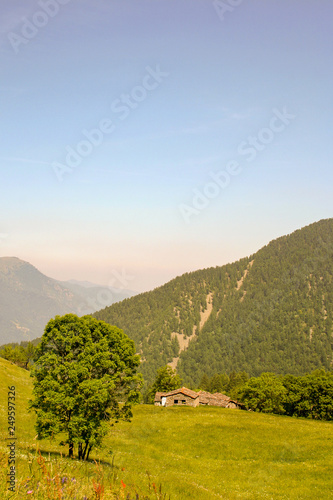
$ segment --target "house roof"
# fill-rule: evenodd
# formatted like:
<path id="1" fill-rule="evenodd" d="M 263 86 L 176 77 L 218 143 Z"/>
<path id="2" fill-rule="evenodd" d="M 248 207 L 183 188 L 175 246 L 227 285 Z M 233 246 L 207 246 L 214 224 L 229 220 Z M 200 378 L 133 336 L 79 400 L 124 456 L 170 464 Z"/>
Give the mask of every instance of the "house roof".
<path id="1" fill-rule="evenodd" d="M 213 396 L 209 393 L 205 391 L 200 391 L 198 392 L 199 396 L 199 402 L 203 404 L 208 404 L 211 398 L 209 397 Z"/>
<path id="2" fill-rule="evenodd" d="M 202 404 L 212 404 L 218 406 L 226 407 L 231 400 L 230 397 L 220 393 L 216 393 L 212 394 L 208 392 L 203 391 L 199 391 L 199 402 Z"/>
<path id="3" fill-rule="evenodd" d="M 221 393 L 214 393 L 213 396 L 219 398 L 219 399 L 230 400 L 230 397 L 227 396 Z"/>
<path id="4" fill-rule="evenodd" d="M 189 397 L 193 399 L 195 399 L 200 396 L 199 395 L 199 394 L 194 391 L 191 390 L 184 387 L 162 394 L 168 397 L 169 396 L 173 396 L 178 394 L 182 394 Z"/>
<path id="5" fill-rule="evenodd" d="M 242 404 L 221 393 L 216 393 L 212 394 L 208 392 L 204 391 L 199 391 L 198 393 L 189 389 L 182 387 L 182 388 L 167 392 L 156 392 L 154 402 L 161 402 L 161 397 L 175 396 L 179 394 L 182 394 L 189 397 L 193 399 L 199 398 L 199 403 L 204 404 L 211 404 L 216 406 L 227 407 L 227 404 L 234 403 L 240 406 L 244 406 Z"/>

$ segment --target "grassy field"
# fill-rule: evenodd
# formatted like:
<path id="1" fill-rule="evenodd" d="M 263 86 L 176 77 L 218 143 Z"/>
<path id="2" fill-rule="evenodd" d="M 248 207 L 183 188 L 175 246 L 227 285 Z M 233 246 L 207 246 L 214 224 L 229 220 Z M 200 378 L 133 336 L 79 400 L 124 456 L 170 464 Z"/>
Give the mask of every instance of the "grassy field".
<path id="1" fill-rule="evenodd" d="M 328 499 L 333 498 L 333 428 L 331 423 L 292 418 L 210 407 L 191 408 L 187 407 L 164 408 L 142 405 L 135 408 L 132 423 L 120 423 L 113 427 L 102 449 L 92 454 L 92 462 L 85 464 L 63 458 L 68 449 L 61 448 L 56 441 L 35 441 L 34 416 L 27 412 L 27 402 L 31 395 L 31 380 L 27 372 L 0 359 L 1 381 L 0 389 L 1 407 L 0 420 L 1 430 L 0 459 L 5 466 L 8 453 L 6 447 L 7 428 L 5 408 L 8 386 L 15 385 L 17 394 L 17 459 L 16 463 L 18 483 L 21 487 L 20 492 L 12 498 L 50 498 L 103 499 L 168 498 L 172 500 L 199 499 Z M 6 499 L 5 473 L 3 471 L 1 495 Z M 36 453 L 38 446 L 44 459 Z M 158 492 L 162 484 L 162 493 Z"/>

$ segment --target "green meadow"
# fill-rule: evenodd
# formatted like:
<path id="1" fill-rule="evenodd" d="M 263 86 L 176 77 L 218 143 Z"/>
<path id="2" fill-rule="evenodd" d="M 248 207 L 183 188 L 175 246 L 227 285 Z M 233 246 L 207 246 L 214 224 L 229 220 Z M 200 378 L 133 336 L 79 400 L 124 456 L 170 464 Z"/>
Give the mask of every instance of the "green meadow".
<path id="1" fill-rule="evenodd" d="M 67 448 L 59 446 L 59 437 L 52 441 L 35 441 L 34 415 L 26 410 L 31 394 L 32 382 L 28 372 L 0 358 L 1 382 L 0 390 L 1 406 L 0 420 L 1 430 L 0 458 L 1 464 L 1 498 L 30 499 L 54 498 L 59 500 L 73 498 L 78 500 L 109 499 L 203 499 L 333 499 L 333 430 L 332 423 L 211 407 L 190 408 L 186 407 L 162 408 L 145 405 L 134 407 L 134 416 L 131 423 L 122 422 L 111 428 L 102 449 L 92 452 L 91 461 L 84 463 L 66 458 Z M 7 388 L 13 384 L 16 388 L 17 401 L 16 420 L 16 468 L 17 486 L 15 494 L 8 492 L 6 484 L 7 438 L 6 408 Z"/>

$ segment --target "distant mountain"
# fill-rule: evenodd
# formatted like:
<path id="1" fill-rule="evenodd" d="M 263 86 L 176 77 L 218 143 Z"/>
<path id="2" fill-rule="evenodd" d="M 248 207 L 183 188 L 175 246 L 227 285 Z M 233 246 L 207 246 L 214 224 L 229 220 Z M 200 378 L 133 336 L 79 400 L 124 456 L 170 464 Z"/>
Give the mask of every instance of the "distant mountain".
<path id="1" fill-rule="evenodd" d="M 70 290 L 75 294 L 81 297 L 80 315 L 93 313 L 102 306 L 107 306 L 133 296 L 138 293 L 133 291 L 133 290 L 102 286 L 103 285 L 98 285 L 85 281 L 82 282 L 74 280 L 68 280 L 70 281 L 57 282 L 62 286 Z"/>
<path id="2" fill-rule="evenodd" d="M 65 282 L 64 283 L 76 285 L 83 286 L 81 287 L 88 288 L 101 287 L 102 285 L 97 284 L 89 282 L 90 281 L 80 281 L 72 279 Z"/>
<path id="3" fill-rule="evenodd" d="M 228 265 L 187 273 L 152 291 L 138 295 L 106 308 L 94 314 L 96 318 L 104 320 L 121 328 L 133 339 L 142 358 L 141 370 L 147 382 L 152 381 L 158 368 L 168 363 L 177 368 L 185 383 L 196 387 L 205 373 L 209 376 L 219 372 L 246 371 L 252 376 L 267 371 L 300 374 L 319 368 L 333 369 L 333 219 L 327 219 L 310 225 L 291 234 L 274 240 L 255 254 Z"/>
<path id="4" fill-rule="evenodd" d="M 106 287 L 103 285 L 98 284 L 87 281 L 82 281 L 71 279 L 72 280 L 65 281 L 66 284 L 78 285 L 85 288 L 101 288 L 105 289 Z M 138 294 L 132 290 L 118 289 L 111 287 L 112 288 L 108 287 L 116 293 L 118 293 L 122 291 L 133 295 Z"/>
<path id="5" fill-rule="evenodd" d="M 60 282 L 44 275 L 32 265 L 15 257 L 1 257 L 0 262 L 0 344 L 34 339 L 41 336 L 48 320 L 56 315 L 61 315 L 71 312 L 81 315 L 91 313 L 97 309 L 132 295 L 134 292 L 123 290 L 111 289 L 99 286 L 93 286 L 89 288 L 70 282 Z"/>

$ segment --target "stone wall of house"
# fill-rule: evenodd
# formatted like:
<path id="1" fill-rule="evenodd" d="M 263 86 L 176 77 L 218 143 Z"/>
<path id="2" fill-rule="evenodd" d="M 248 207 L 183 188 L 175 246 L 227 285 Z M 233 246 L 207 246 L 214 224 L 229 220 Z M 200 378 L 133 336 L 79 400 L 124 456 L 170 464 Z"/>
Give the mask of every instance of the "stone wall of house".
<path id="1" fill-rule="evenodd" d="M 194 399 L 181 393 L 175 395 L 169 396 L 166 397 L 166 405 L 164 406 L 190 406 L 195 407 L 199 405 L 199 397 L 198 397 Z M 175 401 L 179 401 L 176 404 Z"/>

